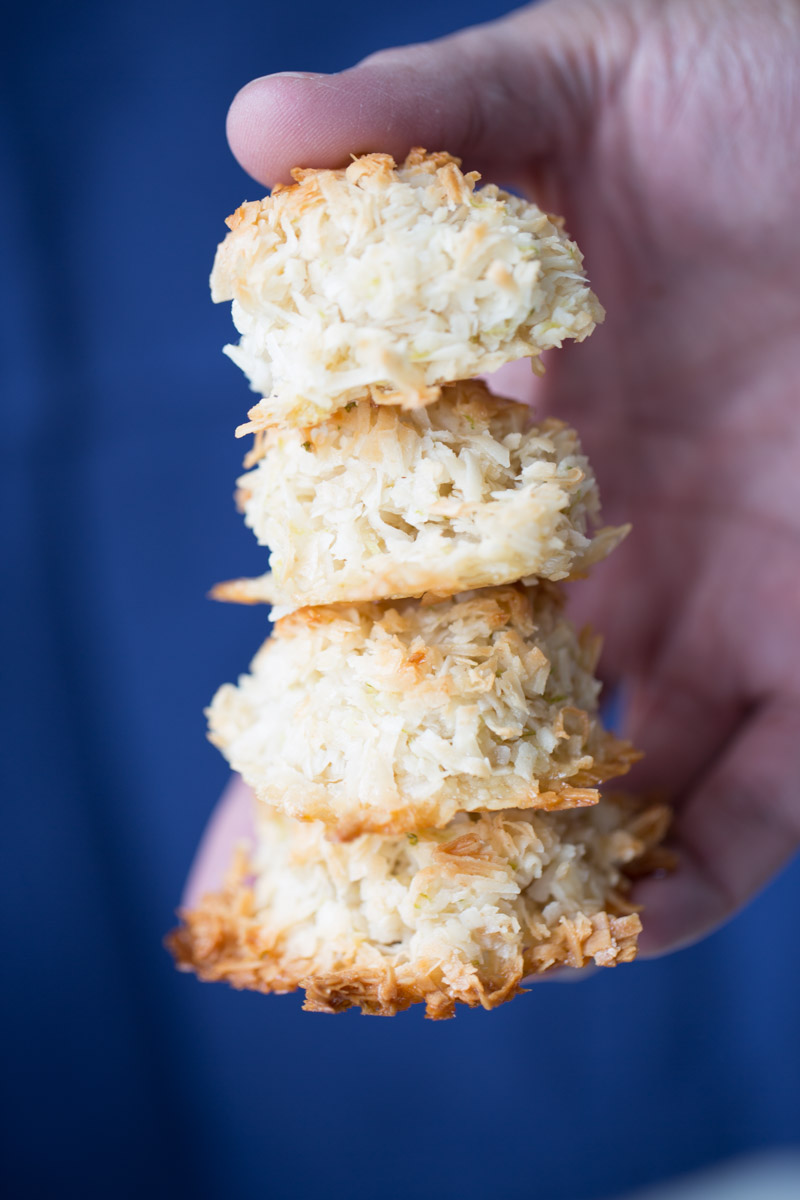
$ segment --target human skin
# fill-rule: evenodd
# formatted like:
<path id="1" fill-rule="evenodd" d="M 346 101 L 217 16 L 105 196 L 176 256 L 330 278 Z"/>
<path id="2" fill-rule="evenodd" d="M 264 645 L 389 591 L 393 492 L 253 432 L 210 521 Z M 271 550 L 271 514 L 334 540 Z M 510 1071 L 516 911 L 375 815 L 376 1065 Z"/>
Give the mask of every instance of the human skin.
<path id="1" fill-rule="evenodd" d="M 625 687 L 626 732 L 647 755 L 630 782 L 667 795 L 677 807 L 673 834 L 681 864 L 669 879 L 640 882 L 634 898 L 646 908 L 643 952 L 660 954 L 700 938 L 745 904 L 796 850 L 800 833 L 800 387 L 800 4 L 784 0 L 556 0 L 433 43 L 382 52 L 335 76 L 283 74 L 252 81 L 236 96 L 228 117 L 228 135 L 235 157 L 263 185 L 287 180 L 291 166 L 340 166 L 354 153 L 381 149 L 401 158 L 413 144 L 451 151 L 490 180 L 514 184 L 566 218 L 609 316 L 587 343 L 550 355 L 543 380 L 512 367 L 500 387 L 577 426 L 600 482 L 607 519 L 634 523 L 634 533 L 587 581 L 573 587 L 573 613 L 605 633 L 604 677 Z M 219 881 L 235 829 L 241 828 L 248 794 L 240 783 L 228 792 L 199 852 L 187 890 L 189 902 Z"/>

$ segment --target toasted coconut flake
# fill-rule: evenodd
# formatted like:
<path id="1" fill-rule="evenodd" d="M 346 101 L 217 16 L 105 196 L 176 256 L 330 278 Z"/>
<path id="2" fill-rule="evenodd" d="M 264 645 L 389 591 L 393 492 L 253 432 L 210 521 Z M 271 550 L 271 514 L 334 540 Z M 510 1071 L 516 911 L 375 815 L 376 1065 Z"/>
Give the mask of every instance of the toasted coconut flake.
<path id="1" fill-rule="evenodd" d="M 262 399 L 251 411 L 249 430 L 282 423 L 314 425 L 351 400 L 365 399 L 412 408 L 435 402 L 444 383 L 491 371 L 512 360 L 536 356 L 570 338 L 582 341 L 604 315 L 586 280 L 580 252 L 556 221 L 528 202 L 490 185 L 476 189 L 477 174 L 462 175 L 456 158 L 414 150 L 399 168 L 388 155 L 365 155 L 342 170 L 301 170 L 293 172 L 296 183 L 259 202 L 243 205 L 229 221 L 231 231 L 219 247 L 211 279 L 213 300 L 233 300 L 233 318 L 242 339 L 225 351 L 241 367 Z"/>
<path id="2" fill-rule="evenodd" d="M 611 966 L 634 959 L 641 921 L 625 898 L 629 887 L 627 871 L 652 850 L 664 831 L 667 813 L 663 806 L 642 812 L 630 798 L 615 796 L 584 812 L 549 814 L 514 811 L 470 817 L 461 813 L 444 829 L 394 839 L 369 834 L 345 845 L 328 841 L 322 824 L 298 822 L 262 807 L 258 817 L 258 840 L 250 863 L 240 854 L 224 891 L 205 897 L 195 910 L 182 914 L 183 924 L 169 939 L 179 965 L 206 980 L 225 980 L 235 987 L 270 992 L 306 989 L 306 1009 L 335 1013 L 356 1005 L 368 1014 L 391 1015 L 420 1002 L 434 1019 L 453 1016 L 456 1003 L 492 1008 L 519 993 L 523 978 L 559 967 Z"/>
<path id="3" fill-rule="evenodd" d="M 599 685 L 593 675 L 600 641 L 586 632 L 579 637 L 561 612 L 562 597 L 555 585 L 488 589 L 433 603 L 412 600 L 301 609 L 279 621 L 245 677 L 219 690 L 208 712 L 211 738 L 262 800 L 298 818 L 323 820 L 343 840 L 368 831 L 395 834 L 425 826 L 443 826 L 460 810 L 579 807 L 596 803 L 599 782 L 625 772 L 638 756 L 631 746 L 603 730 L 596 713 Z"/>

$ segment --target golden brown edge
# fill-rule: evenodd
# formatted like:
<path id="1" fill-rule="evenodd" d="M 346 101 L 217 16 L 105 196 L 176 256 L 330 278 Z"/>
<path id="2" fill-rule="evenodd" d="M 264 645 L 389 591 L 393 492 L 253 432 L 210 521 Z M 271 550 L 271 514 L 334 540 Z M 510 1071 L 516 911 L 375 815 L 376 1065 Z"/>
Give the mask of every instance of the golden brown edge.
<path id="1" fill-rule="evenodd" d="M 635 906 L 626 898 L 633 879 L 675 867 L 674 856 L 661 845 L 670 824 L 671 810 L 664 803 L 644 806 L 630 797 L 615 797 L 635 815 L 623 828 L 638 841 L 639 851 L 623 868 L 623 884 L 606 898 L 605 910 L 592 915 L 580 914 L 572 920 L 563 918 L 547 939 L 528 949 L 503 979 L 481 978 L 474 968 L 461 967 L 446 980 L 439 964 L 428 972 L 395 969 L 389 960 L 377 964 L 374 958 L 337 971 L 317 974 L 309 961 L 282 957 L 279 945 L 265 943 L 257 918 L 247 853 L 240 846 L 222 891 L 206 894 L 195 909 L 178 911 L 182 924 L 168 935 L 165 942 L 179 970 L 195 973 L 202 982 L 226 982 L 236 989 L 282 994 L 302 988 L 305 992 L 304 1010 L 334 1013 L 358 1006 L 365 1015 L 392 1016 L 416 1003 L 425 1003 L 427 1018 L 442 1019 L 454 1016 L 456 1003 L 491 1009 L 521 993 L 525 978 L 561 967 L 582 968 L 591 962 L 607 967 L 634 960 L 642 925 Z M 438 852 L 447 854 L 447 845 Z"/>
<path id="2" fill-rule="evenodd" d="M 480 812 L 497 812 L 512 808 L 545 812 L 554 812 L 594 806 L 600 799 L 599 784 L 626 774 L 643 755 L 632 744 L 602 729 L 598 749 L 602 757 L 595 756 L 593 764 L 567 779 L 541 779 L 539 790 L 510 790 L 494 805 L 481 804 L 476 808 L 467 808 L 463 797 L 438 795 L 426 804 L 418 801 L 390 812 L 379 809 L 373 812 L 362 810 L 344 815 L 334 804 L 320 801 L 305 807 L 301 813 L 283 805 L 276 805 L 297 820 L 321 820 L 328 828 L 328 835 L 332 840 L 347 842 L 366 834 L 397 836 L 423 828 L 443 828 L 459 811 Z M 262 789 L 255 788 L 256 795 L 265 803 L 275 807 L 275 799 Z"/>

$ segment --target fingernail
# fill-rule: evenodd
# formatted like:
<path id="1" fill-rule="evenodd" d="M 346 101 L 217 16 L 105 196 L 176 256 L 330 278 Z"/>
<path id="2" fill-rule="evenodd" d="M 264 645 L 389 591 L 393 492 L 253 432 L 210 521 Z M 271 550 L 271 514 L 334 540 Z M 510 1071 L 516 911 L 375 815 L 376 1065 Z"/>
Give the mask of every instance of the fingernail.
<path id="1" fill-rule="evenodd" d="M 323 73 L 316 72 L 294 71 L 283 71 L 274 73 L 261 78 L 317 78 L 321 77 Z"/>

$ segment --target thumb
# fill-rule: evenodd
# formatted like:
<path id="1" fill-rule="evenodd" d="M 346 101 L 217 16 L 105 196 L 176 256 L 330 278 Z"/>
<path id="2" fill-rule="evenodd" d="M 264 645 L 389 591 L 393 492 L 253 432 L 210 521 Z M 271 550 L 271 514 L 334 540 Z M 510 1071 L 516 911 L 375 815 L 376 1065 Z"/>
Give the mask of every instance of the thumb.
<path id="1" fill-rule="evenodd" d="M 612 28 L 623 5 L 596 6 L 589 0 L 563 0 L 525 8 L 505 19 L 474 27 L 434 42 L 384 51 L 337 75 L 290 72 L 255 79 L 238 92 L 228 115 L 228 136 L 232 150 L 244 169 L 265 185 L 289 181 L 292 166 L 335 167 L 346 163 L 351 155 L 382 150 L 401 160 L 414 144 L 433 150 L 444 149 L 463 158 L 467 164 L 509 183 L 536 168 L 537 161 L 576 150 L 586 134 L 604 72 L 611 70 L 607 49 L 620 42 Z"/>

